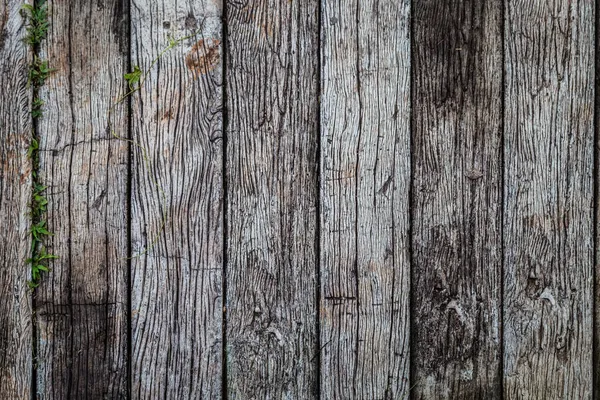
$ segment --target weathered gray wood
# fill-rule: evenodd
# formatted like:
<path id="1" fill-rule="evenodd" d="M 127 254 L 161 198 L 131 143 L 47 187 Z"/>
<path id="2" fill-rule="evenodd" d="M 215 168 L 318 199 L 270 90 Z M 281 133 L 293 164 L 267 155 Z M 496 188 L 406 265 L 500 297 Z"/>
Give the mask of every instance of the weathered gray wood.
<path id="1" fill-rule="evenodd" d="M 36 298 L 38 359 L 37 380 L 38 397 L 45 399 L 106 398 L 119 399 L 127 396 L 127 203 L 126 197 L 128 176 L 127 142 L 114 138 L 108 127 L 108 111 L 124 88 L 122 76 L 127 62 L 127 11 L 122 0 L 89 1 L 49 1 L 51 27 L 47 40 L 42 46 L 43 55 L 55 70 L 40 90 L 40 96 L 45 102 L 45 114 L 39 122 L 40 148 L 40 181 L 48 186 L 48 227 L 55 235 L 48 239 L 48 250 L 61 257 L 50 265 L 51 271 L 43 277 Z M 126 105 L 115 108 L 112 123 L 115 131 L 126 136 L 127 130 Z"/>
<path id="2" fill-rule="evenodd" d="M 594 297 L 593 332 L 593 347 L 594 353 L 592 357 L 593 385 L 594 385 L 592 395 L 593 399 L 600 399 L 600 273 L 598 273 L 598 265 L 600 261 L 600 226 L 597 225 L 600 220 L 600 160 L 600 102 L 597 100 L 600 99 L 600 79 L 598 79 L 600 72 L 600 12 L 595 10 L 595 64 L 595 83 L 594 104 L 595 108 L 594 113 L 595 119 L 594 123 L 595 137 L 594 167 L 593 171 L 594 187 L 595 229 L 594 258 L 594 274 L 595 280 L 593 293 Z"/>
<path id="3" fill-rule="evenodd" d="M 252 0 L 245 2 L 229 1 L 227 5 L 227 57 L 226 68 L 228 124 L 227 131 L 227 180 L 228 260 L 226 269 L 227 283 L 227 387 L 230 399 L 308 399 L 318 395 L 317 342 L 317 281 L 316 236 L 318 113 L 317 103 L 318 41 L 318 2 L 314 0 L 299 1 Z"/>
<path id="4" fill-rule="evenodd" d="M 29 110 L 30 89 L 27 85 L 28 50 L 22 40 L 25 35 L 25 22 L 19 14 L 23 1 L 10 0 L 0 2 L 0 220 L 3 227 L 0 242 L 0 396 L 4 399 L 26 399 L 30 398 L 31 372 L 31 293 L 27 287 L 27 282 L 30 278 L 30 266 L 24 262 L 30 255 L 28 206 L 31 196 L 31 164 L 26 155 L 32 128 Z"/>
<path id="5" fill-rule="evenodd" d="M 222 183 L 221 6 L 220 1 L 192 0 L 183 2 L 144 0 L 133 0 L 132 5 L 132 64 L 151 71 L 141 90 L 132 97 L 132 139 L 136 142 L 133 147 L 132 186 L 132 376 L 132 397 L 147 399 L 219 398 L 221 393 L 222 315 L 223 220 Z M 151 64 L 169 44 L 169 36 L 175 39 L 193 35 L 163 55 L 152 69 Z"/>
<path id="6" fill-rule="evenodd" d="M 413 151 L 414 183 L 412 188 L 413 242 L 413 331 L 414 399 L 500 399 L 501 377 L 501 253 L 502 149 L 501 145 L 502 97 L 502 22 L 501 1 L 454 0 L 450 1 L 416 0 L 413 4 Z"/>
<path id="7" fill-rule="evenodd" d="M 525 1 L 509 0 L 506 5 L 505 26 L 505 106 L 505 211 L 504 216 L 505 246 L 504 305 L 504 394 L 506 399 L 540 398 L 547 399 L 589 399 L 592 394 L 593 264 L 593 181 L 594 39 L 595 7 L 592 1 Z"/>
<path id="8" fill-rule="evenodd" d="M 321 268 L 322 280 L 321 311 L 321 393 L 323 399 L 399 399 L 408 394 L 409 386 L 409 237 L 410 135 L 410 74 L 409 1 L 382 0 L 373 4 L 356 0 L 322 0 L 322 27 L 321 161 Z"/>

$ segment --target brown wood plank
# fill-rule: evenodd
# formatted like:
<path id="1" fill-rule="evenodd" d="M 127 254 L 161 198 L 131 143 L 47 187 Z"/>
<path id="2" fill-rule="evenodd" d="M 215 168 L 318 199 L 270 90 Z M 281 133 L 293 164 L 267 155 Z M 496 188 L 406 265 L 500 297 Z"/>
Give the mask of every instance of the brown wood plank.
<path id="1" fill-rule="evenodd" d="M 505 24 L 505 105 L 505 207 L 504 220 L 505 242 L 504 309 L 504 398 L 509 399 L 537 398 L 550 399 L 587 399 L 592 397 L 593 266 L 593 185 L 594 41 L 595 6 L 593 1 L 525 1 L 509 0 L 506 5 Z"/>
<path id="2" fill-rule="evenodd" d="M 414 177 L 412 191 L 413 238 L 413 335 L 414 399 L 495 399 L 501 397 L 501 272 L 502 130 L 502 22 L 501 1 L 454 0 L 450 1 L 416 0 L 413 4 L 413 157 Z"/>
<path id="3" fill-rule="evenodd" d="M 326 399 L 400 399 L 409 393 L 409 287 L 410 283 L 409 252 L 410 121 L 410 1 L 383 0 L 372 4 L 355 0 L 322 1 L 322 22 L 321 167 L 321 264 L 322 284 L 321 307 L 321 396 Z"/>
<path id="4" fill-rule="evenodd" d="M 61 257 L 50 264 L 51 271 L 43 277 L 36 298 L 38 359 L 37 382 L 38 397 L 46 399 L 88 398 L 127 398 L 127 197 L 128 166 L 127 143 L 113 137 L 108 126 L 108 111 L 124 88 L 122 76 L 127 65 L 127 11 L 122 0 L 107 0 L 100 2 L 72 1 L 48 1 L 50 26 L 47 42 L 42 44 L 42 52 L 55 70 L 40 90 L 40 96 L 45 102 L 45 115 L 39 120 L 40 152 L 40 181 L 48 186 L 48 227 L 55 235 L 47 240 L 48 251 Z M 113 126 L 116 132 L 126 135 L 128 124 L 124 106 L 118 106 L 113 113 Z"/>
<path id="5" fill-rule="evenodd" d="M 27 85 L 28 51 L 23 39 L 25 35 L 25 22 L 19 13 L 23 1 L 8 0 L 0 2 L 0 220 L 2 224 L 2 233 L 0 241 L 0 397 L 7 399 L 26 399 L 30 398 L 32 352 L 31 343 L 31 293 L 28 289 L 27 282 L 30 278 L 30 266 L 24 262 L 30 255 L 28 206 L 31 196 L 31 163 L 27 156 L 27 150 L 31 136 L 32 125 L 29 104 L 32 89 Z"/>
<path id="6" fill-rule="evenodd" d="M 151 71 L 140 92 L 134 94 L 132 101 L 133 164 L 132 169 L 132 374 L 132 397 L 138 399 L 174 399 L 195 398 L 218 399 L 221 393 L 222 317 L 223 218 L 222 193 L 222 136 L 221 5 L 219 1 L 193 0 L 183 2 L 144 0 L 133 0 L 132 5 L 132 64 Z M 155 65 L 150 65 L 168 45 L 170 37 L 176 39 L 193 35 L 164 54 Z"/>
<path id="7" fill-rule="evenodd" d="M 230 399 L 298 398 L 307 399 L 318 396 L 317 355 L 317 261 L 316 257 L 318 112 L 317 104 L 318 70 L 318 2 L 314 0 L 302 1 L 252 0 L 245 2 L 229 1 L 227 5 L 227 57 L 226 68 L 228 124 L 227 129 L 228 236 L 227 289 L 227 386 Z"/>

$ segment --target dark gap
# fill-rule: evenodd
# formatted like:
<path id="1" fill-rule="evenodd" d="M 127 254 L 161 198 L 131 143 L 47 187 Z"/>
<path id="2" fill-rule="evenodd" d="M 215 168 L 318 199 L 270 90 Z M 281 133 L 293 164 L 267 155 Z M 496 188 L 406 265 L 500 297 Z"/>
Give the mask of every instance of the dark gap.
<path id="1" fill-rule="evenodd" d="M 355 190 L 354 209 L 355 213 L 354 230 L 354 253 L 355 295 L 357 299 L 355 305 L 356 311 L 356 323 L 357 329 L 354 347 L 356 359 L 354 359 L 352 392 L 355 399 L 358 395 L 356 385 L 358 378 L 358 365 L 359 363 L 358 356 L 360 348 L 360 302 L 358 252 L 358 224 L 359 206 L 358 201 L 360 148 L 363 130 L 363 110 L 360 65 L 360 59 L 361 55 L 360 48 L 360 1 L 357 1 L 355 10 L 356 14 L 355 18 L 356 28 L 356 70 L 358 106 L 358 146 L 356 156 L 356 163 L 354 171 L 355 182 L 354 183 Z"/>
<path id="2" fill-rule="evenodd" d="M 413 199 L 414 173 L 415 169 L 413 132 L 414 126 L 414 91 L 415 73 L 414 69 L 415 59 L 415 53 L 414 28 L 415 24 L 414 11 L 415 0 L 411 0 L 410 5 L 410 25 L 409 29 L 410 41 L 410 77 L 409 81 L 410 87 L 410 106 L 409 131 L 410 167 L 410 175 L 408 191 L 408 204 L 409 208 L 408 229 L 408 250 L 410 275 L 409 292 L 409 373 L 408 391 L 404 397 L 411 398 L 410 390 L 416 386 L 415 359 L 415 348 L 416 328 L 413 315 L 414 305 L 414 295 L 413 284 L 415 277 L 413 239 L 414 203 Z"/>
<path id="3" fill-rule="evenodd" d="M 133 378 L 132 367 L 133 363 L 132 358 L 133 354 L 132 331 L 132 256 L 133 252 L 132 245 L 132 184 L 133 165 L 132 142 L 133 138 L 132 115 L 132 96 L 128 96 L 126 107 L 127 111 L 127 181 L 126 185 L 127 211 L 127 233 L 127 275 L 126 279 L 127 283 L 127 378 L 127 397 L 132 400 L 132 392 Z M 132 31 L 131 4 L 131 0 L 125 0 L 126 13 L 127 17 L 127 41 L 128 53 L 126 63 L 126 73 L 132 72 L 132 41 L 131 37 Z M 124 90 L 127 91 L 127 87 L 124 82 Z"/>
<path id="4" fill-rule="evenodd" d="M 30 381 L 31 390 L 30 397 L 32 400 L 36 398 L 37 390 L 37 367 L 38 347 L 37 338 L 38 334 L 37 329 L 37 319 L 36 288 L 32 288 L 31 294 L 32 316 L 31 350 L 32 354 L 31 373 L 31 383 Z M 31 197 L 32 201 L 35 189 L 34 186 L 37 180 L 37 176 L 39 171 L 39 165 L 34 165 L 36 161 L 32 161 L 32 176 Z M 39 143 L 39 129 L 38 118 L 33 118 L 30 112 L 32 131 L 33 138 Z M 34 58 L 40 56 L 40 44 L 36 44 L 30 52 L 30 56 Z M 31 96 L 32 94 L 31 101 L 34 101 L 38 96 L 39 91 L 36 85 L 32 85 Z M 34 0 L 33 6 L 37 7 L 43 4 L 44 0 Z M 36 249 L 33 246 L 30 250 L 31 257 L 35 256 Z M 37 222 L 32 220 L 31 223 L 33 224 Z"/>
<path id="5" fill-rule="evenodd" d="M 73 168 L 74 147 L 72 144 L 69 163 L 69 178 L 67 190 L 68 198 L 67 202 L 68 218 L 68 230 L 69 234 L 68 245 L 68 264 L 67 285 L 68 291 L 67 300 L 70 318 L 69 321 L 69 360 L 70 364 L 67 373 L 67 398 L 72 398 L 73 376 L 73 361 L 74 349 L 73 328 L 75 320 L 73 311 L 72 252 L 72 248 L 70 236 L 72 232 L 72 221 L 71 216 L 72 204 L 71 199 L 72 191 L 71 176 Z M 72 44 L 73 32 L 72 28 L 73 22 L 73 7 L 69 8 L 68 27 L 68 90 L 71 121 L 71 144 L 75 143 L 75 123 L 76 119 L 74 110 L 73 91 L 73 67 L 72 69 L 73 48 Z"/>
<path id="6" fill-rule="evenodd" d="M 322 125 L 321 117 L 322 67 L 321 51 L 322 43 L 322 2 L 319 1 L 317 7 L 317 33 L 318 37 L 317 44 L 317 83 L 316 87 L 317 91 L 317 122 L 316 161 L 316 233 L 315 237 L 316 265 L 316 338 L 317 345 L 314 359 L 316 363 L 316 384 L 315 392 L 316 398 L 321 399 L 321 368 L 322 358 L 320 313 L 321 297 L 321 203 L 321 177 L 322 155 L 321 139 Z"/>
<path id="7" fill-rule="evenodd" d="M 228 5 L 227 0 L 223 0 L 222 17 L 222 28 L 221 32 L 222 36 L 222 51 L 224 56 L 222 58 L 222 118 L 222 181 L 223 211 L 222 248 L 223 253 L 222 276 L 222 320 L 221 379 L 221 396 L 222 400 L 228 400 L 227 375 L 227 268 L 228 258 L 227 247 L 228 243 L 227 239 L 228 235 L 228 196 L 227 167 L 228 129 L 227 86 L 228 35 L 227 25 L 228 17 Z"/>
<path id="8" fill-rule="evenodd" d="M 600 372 L 598 362 L 598 334 L 599 322 L 597 316 L 597 300 L 596 302 L 598 279 L 597 269 L 598 261 L 598 224 L 599 220 L 598 215 L 598 185 L 600 181 L 598 177 L 599 168 L 598 155 L 598 134 L 599 114 L 598 109 L 600 102 L 600 97 L 598 73 L 600 62 L 598 41 L 599 37 L 598 22 L 599 24 L 598 12 L 600 5 L 600 0 L 595 0 L 595 35 L 594 49 L 595 53 L 594 88 L 593 140 L 594 149 L 593 154 L 593 203 L 592 207 L 593 211 L 593 253 L 592 257 L 593 261 L 593 286 L 592 295 L 593 323 L 592 344 L 593 348 L 592 357 L 592 398 L 597 400 L 600 396 L 600 391 L 598 387 L 598 375 Z"/>
<path id="9" fill-rule="evenodd" d="M 500 213 L 500 224 L 499 228 L 500 232 L 500 308 L 499 312 L 500 316 L 499 321 L 500 328 L 499 333 L 500 345 L 499 378 L 500 398 L 504 399 L 504 301 L 505 251 L 504 222 L 505 212 L 505 161 L 506 157 L 505 150 L 505 86 L 506 72 L 505 39 L 506 17 L 506 0 L 501 1 L 501 30 L 500 34 L 502 47 L 501 50 L 502 70 L 501 77 L 501 92 L 500 113 L 501 117 L 500 126 L 500 181 L 501 186 L 499 211 Z"/>

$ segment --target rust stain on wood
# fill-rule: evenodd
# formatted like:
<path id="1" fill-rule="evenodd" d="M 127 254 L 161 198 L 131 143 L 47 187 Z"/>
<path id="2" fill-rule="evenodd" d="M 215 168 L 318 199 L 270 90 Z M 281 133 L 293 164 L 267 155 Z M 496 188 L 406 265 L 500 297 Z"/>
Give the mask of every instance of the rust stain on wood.
<path id="1" fill-rule="evenodd" d="M 216 39 L 201 39 L 194 45 L 192 47 L 186 58 L 186 64 L 187 68 L 196 74 L 205 74 L 211 71 L 219 64 L 220 58 L 220 48 L 219 50 L 220 41 Z"/>

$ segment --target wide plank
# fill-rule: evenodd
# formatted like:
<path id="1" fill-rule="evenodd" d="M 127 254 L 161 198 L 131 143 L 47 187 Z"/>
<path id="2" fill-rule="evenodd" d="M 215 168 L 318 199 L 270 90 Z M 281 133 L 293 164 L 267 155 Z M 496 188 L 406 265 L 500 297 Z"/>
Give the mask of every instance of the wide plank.
<path id="1" fill-rule="evenodd" d="M 321 61 L 322 80 L 321 107 L 321 216 L 321 299 L 320 312 L 321 334 L 321 398 L 326 399 L 400 399 L 409 392 L 409 299 L 410 278 L 409 251 L 410 122 L 410 1 L 381 0 L 372 4 L 355 0 L 322 0 L 322 36 Z"/>
<path id="2" fill-rule="evenodd" d="M 413 5 L 413 70 L 412 145 L 413 151 L 412 222 L 412 318 L 413 399 L 497 399 L 501 397 L 501 377 L 502 173 L 502 3 L 498 0 L 483 1 L 473 0 L 414 0 Z"/>
<path id="3" fill-rule="evenodd" d="M 122 76 L 127 67 L 127 9 L 123 0 L 97 1 L 48 1 L 50 27 L 47 40 L 42 45 L 41 52 L 54 70 L 40 90 L 45 112 L 38 124 L 40 140 L 40 162 L 39 181 L 48 186 L 48 228 L 54 235 L 47 240 L 48 250 L 60 258 L 50 263 L 51 271 L 43 276 L 36 295 L 37 349 L 37 396 L 44 399 L 97 398 L 123 399 L 127 397 L 128 360 L 127 305 L 127 215 L 128 143 L 112 136 L 108 121 L 108 112 L 124 88 Z M 126 137 L 128 122 L 124 104 L 116 107 L 112 114 L 112 129 Z"/>
<path id="4" fill-rule="evenodd" d="M 132 95 L 132 225 L 131 229 L 132 253 L 131 265 L 132 311 L 132 399 L 219 399 L 221 394 L 222 342 L 223 196 L 222 191 L 222 82 L 221 1 L 195 0 L 176 2 L 165 0 L 133 0 L 131 12 L 132 67 L 138 66 L 148 74 L 142 81 L 141 90 Z M 178 44 L 164 53 L 172 39 Z"/>
<path id="5" fill-rule="evenodd" d="M 226 162 L 227 176 L 227 251 L 226 282 L 227 334 L 226 338 L 227 390 L 230 399 L 309 399 L 318 396 L 317 269 L 317 208 L 318 90 L 318 2 L 314 0 L 295 1 L 253 0 L 242 2 L 232 0 L 227 2 L 226 108 L 228 113 Z"/>
<path id="6" fill-rule="evenodd" d="M 0 1 L 0 220 L 2 224 L 2 232 L 0 242 L 0 394 L 3 399 L 30 399 L 32 350 L 31 293 L 27 285 L 30 275 L 31 266 L 26 264 L 25 260 L 30 257 L 30 242 L 28 232 L 31 220 L 28 216 L 28 207 L 31 197 L 31 161 L 26 157 L 32 130 L 32 122 L 29 110 L 31 87 L 27 86 L 28 50 L 23 40 L 25 33 L 25 22 L 19 13 L 23 2 L 14 0 Z"/>
<path id="7" fill-rule="evenodd" d="M 559 0 L 507 0 L 505 17 L 505 187 L 504 238 L 505 246 L 504 301 L 504 399 L 588 399 L 592 397 L 593 278 L 594 274 L 593 245 L 594 87 L 594 43 L 595 3 L 587 0 L 574 0 L 567 2 Z"/>

